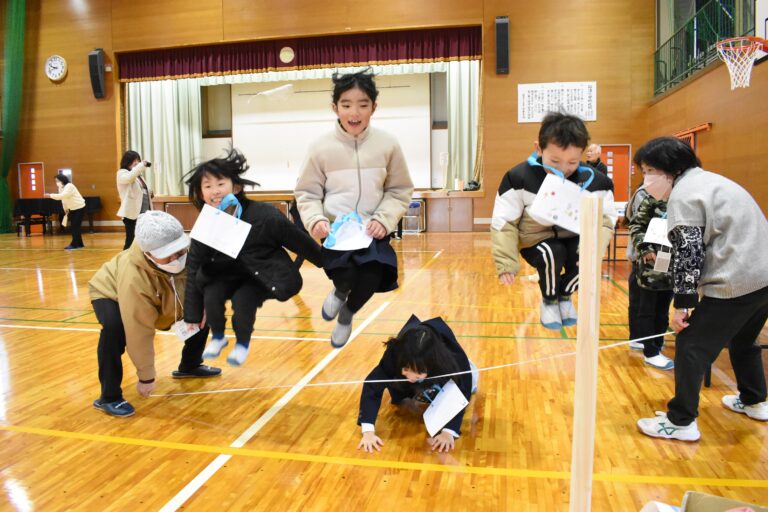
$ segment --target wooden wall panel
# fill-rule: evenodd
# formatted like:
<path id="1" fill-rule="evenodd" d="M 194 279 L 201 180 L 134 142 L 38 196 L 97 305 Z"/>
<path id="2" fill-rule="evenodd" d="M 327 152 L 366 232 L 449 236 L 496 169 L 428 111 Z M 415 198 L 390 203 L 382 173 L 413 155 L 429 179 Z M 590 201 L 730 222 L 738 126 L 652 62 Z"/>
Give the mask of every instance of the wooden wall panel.
<path id="1" fill-rule="evenodd" d="M 98 100 L 92 94 L 88 64 L 88 53 L 97 47 L 103 48 L 111 62 L 111 1 L 105 0 L 77 3 L 70 2 L 33 0 L 27 3 L 27 21 L 25 43 L 25 69 L 21 127 L 15 162 L 42 161 L 46 166 L 46 192 L 56 192 L 53 178 L 58 168 L 68 167 L 73 169 L 73 181 L 83 195 L 97 195 L 102 197 L 104 209 L 97 219 L 117 220 L 114 214 L 118 207 L 116 198 L 114 153 L 116 145 L 114 118 L 115 97 L 111 74 L 107 74 L 106 98 Z M 62 83 L 53 83 L 44 76 L 43 67 L 45 59 L 52 54 L 59 54 L 68 61 L 68 74 Z M 13 193 L 19 192 L 14 178 Z M 16 162 L 10 174 L 15 175 Z"/>
<path id="2" fill-rule="evenodd" d="M 347 26 L 347 0 L 332 0 L 325 2 L 317 0 L 288 0 L 277 2 L 270 0 L 222 0 L 224 39 L 228 41 L 269 38 L 279 38 L 309 35 L 344 33 Z"/>
<path id="3" fill-rule="evenodd" d="M 364 2 L 357 0 L 333 0 L 325 2 L 318 0 L 288 0 L 280 3 L 269 0 L 223 0 L 223 23 L 225 40 L 243 40 L 263 38 L 279 38 L 330 34 L 357 33 L 367 31 L 478 24 L 482 22 L 482 1 L 470 2 L 464 0 L 423 0 L 415 4 L 410 0 L 375 0 Z"/>
<path id="4" fill-rule="evenodd" d="M 583 3 L 554 0 L 526 3 L 524 11 L 508 0 L 484 0 L 484 54 L 483 81 L 485 162 L 484 188 L 486 192 L 485 198 L 475 200 L 475 218 L 491 217 L 496 190 L 504 173 L 529 155 L 538 133 L 538 124 L 517 124 L 517 84 L 566 81 L 597 81 L 597 121 L 586 124 L 594 141 L 610 143 L 633 143 L 637 137 L 634 127 L 651 98 L 651 57 L 654 41 L 654 8 L 651 2 L 618 2 L 605 0 Z M 494 30 L 495 16 L 510 15 L 510 75 L 495 74 L 495 47 Z M 488 225 L 476 225 L 475 230 L 487 230 Z"/>
<path id="5" fill-rule="evenodd" d="M 648 110 L 645 140 L 658 136 L 671 134 L 707 122 L 712 122 L 712 130 L 697 134 L 697 151 L 704 168 L 725 175 L 748 189 L 766 214 L 768 214 L 768 183 L 765 179 L 766 145 L 768 138 L 768 102 L 765 97 L 765 92 L 768 87 L 768 64 L 763 63 L 753 69 L 750 88 L 731 91 L 727 70 L 724 64 L 719 64 L 717 68 L 686 85 L 651 106 Z"/>
<path id="6" fill-rule="evenodd" d="M 420 0 L 416 3 L 412 0 L 380 0 L 364 2 L 357 0 L 347 0 L 349 15 L 348 25 L 353 31 L 368 30 L 388 30 L 409 27 L 425 27 L 477 25 L 483 22 L 483 1 L 451 0 Z"/>
<path id="7" fill-rule="evenodd" d="M 496 188 L 504 172 L 529 154 L 539 126 L 533 124 L 517 125 L 517 83 L 583 80 L 598 81 L 598 121 L 588 125 L 595 141 L 640 144 L 647 121 L 645 114 L 651 95 L 651 59 L 654 35 L 654 9 L 650 2 L 599 0 L 584 5 L 564 0 L 545 0 L 526 4 L 524 9 L 510 0 L 486 0 L 476 2 L 428 0 L 417 4 L 400 0 L 361 3 L 350 0 L 338 0 L 328 3 L 309 0 L 292 0 L 280 3 L 263 0 L 203 0 L 191 4 L 177 0 L 125 2 L 114 0 L 96 0 L 80 10 L 66 0 L 36 0 L 29 2 L 28 65 L 21 149 L 18 160 L 45 160 L 48 167 L 72 166 L 77 184 L 105 198 L 105 211 L 114 212 L 117 208 L 114 174 L 121 149 L 117 134 L 119 120 L 113 74 L 107 100 L 92 99 L 86 67 L 86 53 L 96 47 L 104 47 L 110 60 L 117 51 L 273 37 L 305 36 L 352 31 L 459 25 L 482 21 L 484 34 L 483 99 L 485 154 L 485 197 L 474 200 L 474 217 L 490 218 Z M 510 75 L 495 75 L 495 52 L 494 22 L 497 15 L 510 15 Z M 61 85 L 50 84 L 41 74 L 44 57 L 63 48 L 71 65 L 70 77 Z M 478 225 L 475 229 L 486 230 L 488 225 Z M 105 218 L 117 220 L 111 213 Z"/>
<path id="8" fill-rule="evenodd" d="M 115 51 L 121 51 L 213 43 L 221 42 L 223 38 L 222 19 L 222 0 L 196 0 L 192 2 L 185 0 L 112 0 L 112 44 Z"/>

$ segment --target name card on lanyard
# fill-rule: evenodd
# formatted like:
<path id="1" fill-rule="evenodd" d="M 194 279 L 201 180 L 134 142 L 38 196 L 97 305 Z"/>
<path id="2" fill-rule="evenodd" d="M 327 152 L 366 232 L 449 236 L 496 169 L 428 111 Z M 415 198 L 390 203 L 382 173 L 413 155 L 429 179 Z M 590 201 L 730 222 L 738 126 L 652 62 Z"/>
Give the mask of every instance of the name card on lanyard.
<path id="1" fill-rule="evenodd" d="M 429 435 L 433 437 L 452 419 L 462 410 L 466 407 L 469 403 L 464 395 L 451 378 L 442 388 L 430 405 L 423 414 L 423 418 Z"/>
<path id="2" fill-rule="evenodd" d="M 251 228 L 251 224 L 205 204 L 190 234 L 191 238 L 211 247 L 216 250 L 233 258 L 237 258 L 243 246 Z"/>
<path id="3" fill-rule="evenodd" d="M 549 225 L 554 224 L 574 233 L 579 234 L 579 206 L 582 189 L 575 183 L 552 174 L 547 174 L 530 208 L 530 215 L 538 222 Z"/>

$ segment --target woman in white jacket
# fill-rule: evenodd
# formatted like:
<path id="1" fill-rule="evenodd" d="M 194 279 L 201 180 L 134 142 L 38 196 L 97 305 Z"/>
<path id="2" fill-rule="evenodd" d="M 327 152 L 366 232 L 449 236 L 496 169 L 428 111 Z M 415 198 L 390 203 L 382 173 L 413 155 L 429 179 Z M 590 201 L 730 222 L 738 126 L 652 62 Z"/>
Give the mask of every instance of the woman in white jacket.
<path id="1" fill-rule="evenodd" d="M 83 248 L 84 246 L 81 235 L 81 225 L 85 211 L 85 202 L 78 190 L 69 180 L 67 176 L 63 174 L 58 174 L 55 178 L 59 192 L 58 194 L 50 194 L 50 198 L 61 201 L 72 236 L 71 243 L 64 250 L 69 250 Z"/>
<path id="2" fill-rule="evenodd" d="M 117 215 L 122 217 L 126 232 L 126 237 L 123 249 L 128 249 L 133 241 L 137 216 L 151 209 L 151 192 L 143 177 L 144 171 L 152 164 L 146 161 L 142 161 L 140 156 L 137 152 L 130 150 L 125 152 L 121 160 L 120 168 L 117 172 L 117 187 L 121 203 Z"/>

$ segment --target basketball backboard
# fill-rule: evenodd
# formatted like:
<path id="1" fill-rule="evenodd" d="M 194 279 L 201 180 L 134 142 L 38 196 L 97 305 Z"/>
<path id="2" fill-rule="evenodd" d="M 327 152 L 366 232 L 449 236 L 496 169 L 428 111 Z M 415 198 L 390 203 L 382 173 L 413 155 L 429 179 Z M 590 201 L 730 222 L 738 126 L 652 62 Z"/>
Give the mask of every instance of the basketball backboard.
<path id="1" fill-rule="evenodd" d="M 768 0 L 755 0 L 755 36 L 760 37 L 764 39 L 768 39 Z M 759 51 L 756 58 L 755 65 L 768 60 L 768 53 Z"/>

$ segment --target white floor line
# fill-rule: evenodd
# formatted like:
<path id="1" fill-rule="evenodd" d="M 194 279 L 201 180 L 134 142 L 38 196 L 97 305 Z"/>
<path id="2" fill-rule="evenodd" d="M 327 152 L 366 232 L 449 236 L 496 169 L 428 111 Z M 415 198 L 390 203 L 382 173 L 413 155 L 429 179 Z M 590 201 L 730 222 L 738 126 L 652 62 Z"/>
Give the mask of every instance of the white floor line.
<path id="1" fill-rule="evenodd" d="M 386 301 L 377 308 L 358 328 L 353 331 L 347 344 L 343 348 L 333 350 L 311 370 L 279 400 L 236 439 L 229 447 L 238 448 L 243 446 L 254 436 L 295 396 L 346 347 L 385 309 L 390 305 L 390 301 Z M 211 463 L 165 505 L 161 508 L 159 512 L 172 512 L 178 510 L 191 497 L 229 460 L 232 455 L 220 455 Z"/>
<path id="2" fill-rule="evenodd" d="M 43 330 L 64 331 L 81 332 L 100 332 L 100 329 L 96 328 L 77 328 L 57 327 L 35 326 L 20 325 L 4 324 L 0 324 L 0 328 L 11 328 L 20 329 Z M 317 341 L 328 342 L 328 338 L 298 337 L 270 336 L 251 336 L 251 339 L 276 340 L 303 341 Z M 173 332 L 158 331 L 155 335 L 172 336 L 176 336 Z"/>

